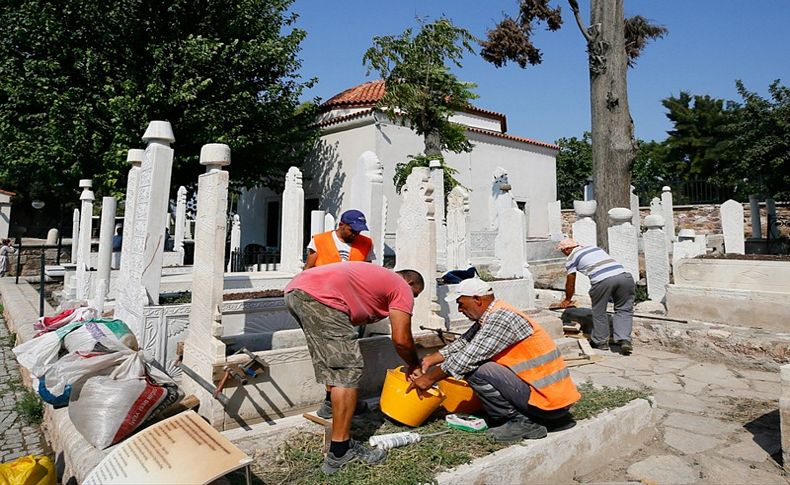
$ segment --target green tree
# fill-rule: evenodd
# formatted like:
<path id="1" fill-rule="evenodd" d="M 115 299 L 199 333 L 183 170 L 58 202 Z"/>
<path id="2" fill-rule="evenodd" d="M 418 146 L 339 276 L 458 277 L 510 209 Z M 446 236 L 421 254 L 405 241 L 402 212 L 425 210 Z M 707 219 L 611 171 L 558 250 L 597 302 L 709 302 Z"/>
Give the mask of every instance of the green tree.
<path id="1" fill-rule="evenodd" d="M 440 160 L 445 170 L 446 187 L 450 188 L 455 182 L 442 157 L 442 150 L 458 153 L 471 151 L 472 146 L 466 137 L 464 127 L 449 121 L 451 115 L 466 108 L 471 100 L 478 97 L 471 91 L 475 84 L 461 81 L 450 71 L 448 63 L 460 67 L 464 53 L 473 53 L 472 42 L 476 41 L 468 31 L 454 25 L 449 19 L 441 18 L 430 23 L 422 24 L 416 35 L 410 27 L 398 36 L 373 37 L 373 46 L 367 50 L 363 57 L 363 62 L 368 68 L 368 73 L 375 70 L 385 82 L 386 89 L 384 95 L 377 105 L 392 120 L 411 127 L 416 133 L 424 138 L 424 151 L 422 155 L 410 156 L 411 161 L 398 164 L 395 181 L 398 190 L 414 166 L 427 166 L 430 160 Z"/>
<path id="2" fill-rule="evenodd" d="M 296 16 L 287 12 L 292 0 L 265 0 L 211 2 L 135 0 L 100 1 L 96 0 L 21 0 L 6 3 L 0 13 L 0 145 L 0 180 L 23 196 L 71 199 L 79 178 L 93 178 L 98 195 L 121 195 L 128 168 L 124 158 L 128 148 L 142 147 L 141 137 L 150 119 L 170 120 L 176 136 L 173 186 L 193 183 L 202 170 L 197 161 L 201 145 L 212 142 L 227 143 L 233 150 L 232 176 L 235 184 L 252 185 L 257 183 L 276 184 L 290 164 L 300 165 L 315 138 L 313 106 L 299 107 L 298 99 L 303 89 L 313 81 L 302 82 L 297 75 L 299 45 L 306 33 L 291 26 Z"/>
<path id="3" fill-rule="evenodd" d="M 759 193 L 776 198 L 786 200 L 790 195 L 790 88 L 781 85 L 778 79 L 769 86 L 769 99 L 763 98 L 756 93 L 748 91 L 740 80 L 735 83 L 739 94 L 743 100 L 742 104 L 738 104 L 737 115 L 731 126 L 733 159 L 725 171 L 731 180 L 740 182 L 739 195 L 744 196 L 750 193 Z"/>
<path id="4" fill-rule="evenodd" d="M 589 132 L 585 132 L 580 140 L 576 137 L 566 138 L 561 138 L 555 142 L 560 148 L 556 158 L 557 193 L 557 197 L 565 208 L 572 208 L 574 200 L 584 200 L 583 188 L 592 173 L 592 149 Z"/>
<path id="5" fill-rule="evenodd" d="M 573 16 L 586 43 L 591 92 L 591 133 L 594 188 L 599 209 L 597 213 L 599 243 L 606 248 L 606 212 L 613 207 L 629 207 L 630 170 L 637 152 L 637 145 L 633 135 L 633 123 L 629 112 L 627 90 L 627 67 L 633 65 L 649 41 L 663 36 L 667 29 L 652 24 L 640 15 L 625 20 L 623 10 L 623 0 L 590 0 L 589 27 L 585 26 L 577 0 L 568 0 Z M 532 41 L 533 27 L 544 21 L 550 31 L 557 31 L 563 24 L 561 7 L 551 7 L 551 0 L 518 0 L 519 12 L 516 18 L 507 17 L 488 33 L 481 55 L 499 68 L 509 61 L 517 63 L 521 68 L 542 63 L 542 54 Z"/>

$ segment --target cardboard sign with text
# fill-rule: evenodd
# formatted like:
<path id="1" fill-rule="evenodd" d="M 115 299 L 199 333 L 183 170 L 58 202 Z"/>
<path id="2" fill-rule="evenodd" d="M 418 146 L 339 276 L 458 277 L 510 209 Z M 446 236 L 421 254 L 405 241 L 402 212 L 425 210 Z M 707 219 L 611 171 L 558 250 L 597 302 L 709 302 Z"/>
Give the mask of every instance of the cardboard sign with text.
<path id="1" fill-rule="evenodd" d="M 134 435 L 117 446 L 89 475 L 83 483 L 89 485 L 158 483 L 177 484 L 205 484 L 248 464 L 253 460 L 192 411 L 187 411 L 157 423 Z"/>

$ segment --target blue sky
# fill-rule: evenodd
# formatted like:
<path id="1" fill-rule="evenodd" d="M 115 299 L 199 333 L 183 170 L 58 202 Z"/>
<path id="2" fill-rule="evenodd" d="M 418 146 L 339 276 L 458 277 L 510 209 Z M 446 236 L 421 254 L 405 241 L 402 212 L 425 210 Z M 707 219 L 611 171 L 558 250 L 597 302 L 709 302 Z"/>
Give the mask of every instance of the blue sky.
<path id="1" fill-rule="evenodd" d="M 671 127 L 660 100 L 683 91 L 739 101 L 734 81 L 741 78 L 748 89 L 767 97 L 767 87 L 774 79 L 781 79 L 784 85 L 790 85 L 790 0 L 625 0 L 626 16 L 640 14 L 670 29 L 666 37 L 649 45 L 635 67 L 629 70 L 629 100 L 637 138 L 663 140 Z M 416 25 L 415 16 L 434 18 L 444 15 L 480 38 L 506 13 L 516 13 L 517 0 L 296 0 L 291 9 L 300 15 L 295 26 L 308 31 L 301 55 L 303 77 L 318 77 L 318 84 L 307 92 L 306 99 L 318 96 L 325 100 L 343 90 L 376 77 L 368 76 L 361 60 L 374 35 L 398 35 L 407 27 Z M 507 114 L 509 133 L 551 142 L 561 137 L 579 136 L 590 127 L 589 81 L 584 43 L 565 0 L 555 0 L 562 6 L 565 23 L 561 31 L 549 32 L 542 26 L 536 29 L 535 41 L 543 52 L 543 64 L 522 69 L 513 64 L 499 70 L 476 55 L 467 56 L 457 74 L 460 79 L 476 83 L 477 106 Z M 580 0 L 580 7 L 587 22 L 590 0 Z"/>

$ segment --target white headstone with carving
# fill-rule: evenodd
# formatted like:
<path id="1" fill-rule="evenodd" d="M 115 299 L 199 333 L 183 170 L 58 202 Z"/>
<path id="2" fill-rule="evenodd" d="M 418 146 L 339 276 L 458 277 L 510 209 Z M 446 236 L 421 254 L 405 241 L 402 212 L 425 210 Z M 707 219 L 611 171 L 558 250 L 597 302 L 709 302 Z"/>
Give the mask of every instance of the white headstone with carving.
<path id="1" fill-rule="evenodd" d="M 229 173 L 221 168 L 230 164 L 230 148 L 223 144 L 209 144 L 202 147 L 200 163 L 206 166 L 206 172 L 198 177 L 197 211 L 195 233 L 195 249 L 192 285 L 192 299 L 187 334 L 184 341 L 184 364 L 208 382 L 214 382 L 213 364 L 225 359 L 225 345 L 222 341 L 221 311 L 224 277 L 225 240 L 227 227 L 228 189 Z M 214 405 L 212 396 L 185 374 L 182 383 L 186 392 L 196 394 L 200 400 L 200 413 L 214 423 L 222 413 L 222 408 Z"/>
<path id="2" fill-rule="evenodd" d="M 170 183 L 173 159 L 173 150 L 169 146 L 175 140 L 170 123 L 165 121 L 151 121 L 142 139 L 147 143 L 143 161 L 138 172 L 132 224 L 125 225 L 121 266 L 126 278 L 116 308 L 116 317 L 126 322 L 139 339 L 143 330 L 143 307 L 148 304 L 158 304 L 169 199 Z"/>
<path id="3" fill-rule="evenodd" d="M 447 270 L 460 269 L 466 269 L 470 263 L 470 253 L 469 244 L 470 240 L 468 220 L 469 214 L 469 201 L 468 192 L 462 186 L 457 186 L 450 191 L 448 196 L 447 207 Z"/>
<path id="4" fill-rule="evenodd" d="M 385 202 L 383 183 L 383 165 L 373 151 L 364 151 L 357 161 L 356 172 L 351 184 L 350 201 L 350 207 L 361 211 L 366 217 L 370 237 L 372 238 L 376 264 L 383 265 L 384 235 L 386 221 L 381 216 Z"/>
<path id="5" fill-rule="evenodd" d="M 495 258 L 497 263 L 491 267 L 496 270 L 494 274 L 499 278 L 522 278 L 524 274 L 524 267 L 526 260 L 526 240 L 524 236 L 525 217 L 524 212 L 517 208 L 508 189 L 499 197 L 498 229 L 495 241 Z"/>
<path id="6" fill-rule="evenodd" d="M 285 188 L 282 197 L 281 244 L 280 270 L 289 273 L 296 273 L 302 270 L 303 266 L 304 243 L 303 239 L 304 203 L 304 191 L 302 187 L 302 173 L 297 167 L 290 167 L 286 175 Z"/>
<path id="7" fill-rule="evenodd" d="M 655 197 L 651 199 L 650 206 L 650 215 L 661 215 L 663 218 L 663 210 L 661 204 L 661 200 L 657 197 Z"/>
<path id="8" fill-rule="evenodd" d="M 80 211 L 79 239 L 76 274 L 76 293 L 77 299 L 87 299 L 91 297 L 90 293 L 91 283 L 89 270 L 90 264 L 91 241 L 92 225 L 92 215 L 94 196 L 93 192 L 91 191 L 92 183 L 91 179 L 81 179 L 79 185 L 83 190 L 80 197 L 81 204 Z"/>
<path id="9" fill-rule="evenodd" d="M 722 204 L 720 208 L 720 216 L 724 238 L 725 253 L 730 254 L 745 254 L 744 227 L 744 212 L 742 204 L 734 200 L 730 199 Z"/>
<path id="10" fill-rule="evenodd" d="M 572 225 L 572 231 L 573 239 L 583 246 L 597 246 L 596 226 L 594 215 L 597 209 L 597 203 L 594 199 L 584 201 L 574 201 L 574 210 L 576 214 L 576 220 Z M 578 294 L 586 294 L 589 292 L 591 285 L 589 278 L 580 272 L 576 272 L 575 292 Z"/>
<path id="11" fill-rule="evenodd" d="M 510 191 L 510 185 L 507 171 L 501 167 L 497 167 L 492 174 L 492 181 L 491 196 L 489 200 L 489 229 L 495 231 L 498 227 L 498 215 L 502 202 L 499 200 L 502 195 Z M 513 203 L 511 195 L 506 202 L 508 206 Z"/>
<path id="12" fill-rule="evenodd" d="M 183 264 L 184 258 L 184 243 L 186 227 L 187 223 L 186 218 L 186 201 L 187 191 L 184 186 L 180 186 L 177 193 L 176 214 L 174 236 L 174 250 L 179 254 L 181 264 Z"/>
<path id="13" fill-rule="evenodd" d="M 645 218 L 646 231 L 643 236 L 646 271 L 647 287 L 649 299 L 658 302 L 662 302 L 666 294 L 666 287 L 670 282 L 670 270 L 666 237 L 663 232 L 664 219 L 658 215 L 650 215 Z"/>
<path id="14" fill-rule="evenodd" d="M 613 208 L 608 213 L 610 226 L 607 231 L 609 243 L 609 253 L 613 259 L 622 264 L 626 270 L 631 274 L 635 282 L 639 280 L 638 243 L 636 231 L 631 222 L 631 213 L 630 209 L 624 208 Z"/>
<path id="15" fill-rule="evenodd" d="M 426 288 L 415 301 L 411 330 L 416 331 L 420 325 L 432 328 L 441 328 L 444 324 L 444 319 L 438 316 L 439 307 L 436 292 L 436 244 L 433 196 L 434 188 L 430 180 L 429 167 L 414 167 L 402 189 L 402 199 L 396 232 L 396 269 L 411 269 L 419 272 L 425 281 Z"/>
<path id="16" fill-rule="evenodd" d="M 123 308 L 124 294 L 132 264 L 131 260 L 132 246 L 132 235 L 134 231 L 134 216 L 138 193 L 137 189 L 138 185 L 140 168 L 145 156 L 145 151 L 141 149 L 129 149 L 127 155 L 127 162 L 131 164 L 127 177 L 127 186 L 124 204 L 124 220 L 122 230 L 122 242 L 120 262 L 119 281 L 119 285 L 120 291 L 116 298 L 118 302 L 115 313 L 115 318 L 120 318 L 123 313 Z"/>

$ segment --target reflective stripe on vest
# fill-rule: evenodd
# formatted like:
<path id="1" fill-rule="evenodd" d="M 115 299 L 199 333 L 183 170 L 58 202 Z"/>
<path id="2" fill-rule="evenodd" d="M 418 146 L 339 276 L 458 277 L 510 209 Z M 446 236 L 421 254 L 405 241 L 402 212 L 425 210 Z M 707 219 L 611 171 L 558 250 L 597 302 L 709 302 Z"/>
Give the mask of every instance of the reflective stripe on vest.
<path id="1" fill-rule="evenodd" d="M 551 338 L 542 327 L 523 313 L 501 300 L 497 300 L 494 304 L 493 311 L 501 309 L 507 310 L 517 314 L 528 321 L 533 329 L 533 334 L 507 348 L 495 356 L 492 360 L 511 369 L 517 376 L 529 384 L 531 389 L 529 404 L 544 410 L 552 410 L 566 407 L 577 401 L 581 397 L 576 388 L 565 365 L 560 352 Z"/>
<path id="2" fill-rule="evenodd" d="M 314 235 L 313 238 L 315 244 L 317 256 L 315 266 L 319 266 L 327 264 L 336 263 L 342 261 L 333 236 L 333 230 Z M 348 261 L 365 261 L 372 245 L 372 240 L 369 238 L 360 234 L 355 239 L 350 245 L 350 249 Z"/>

